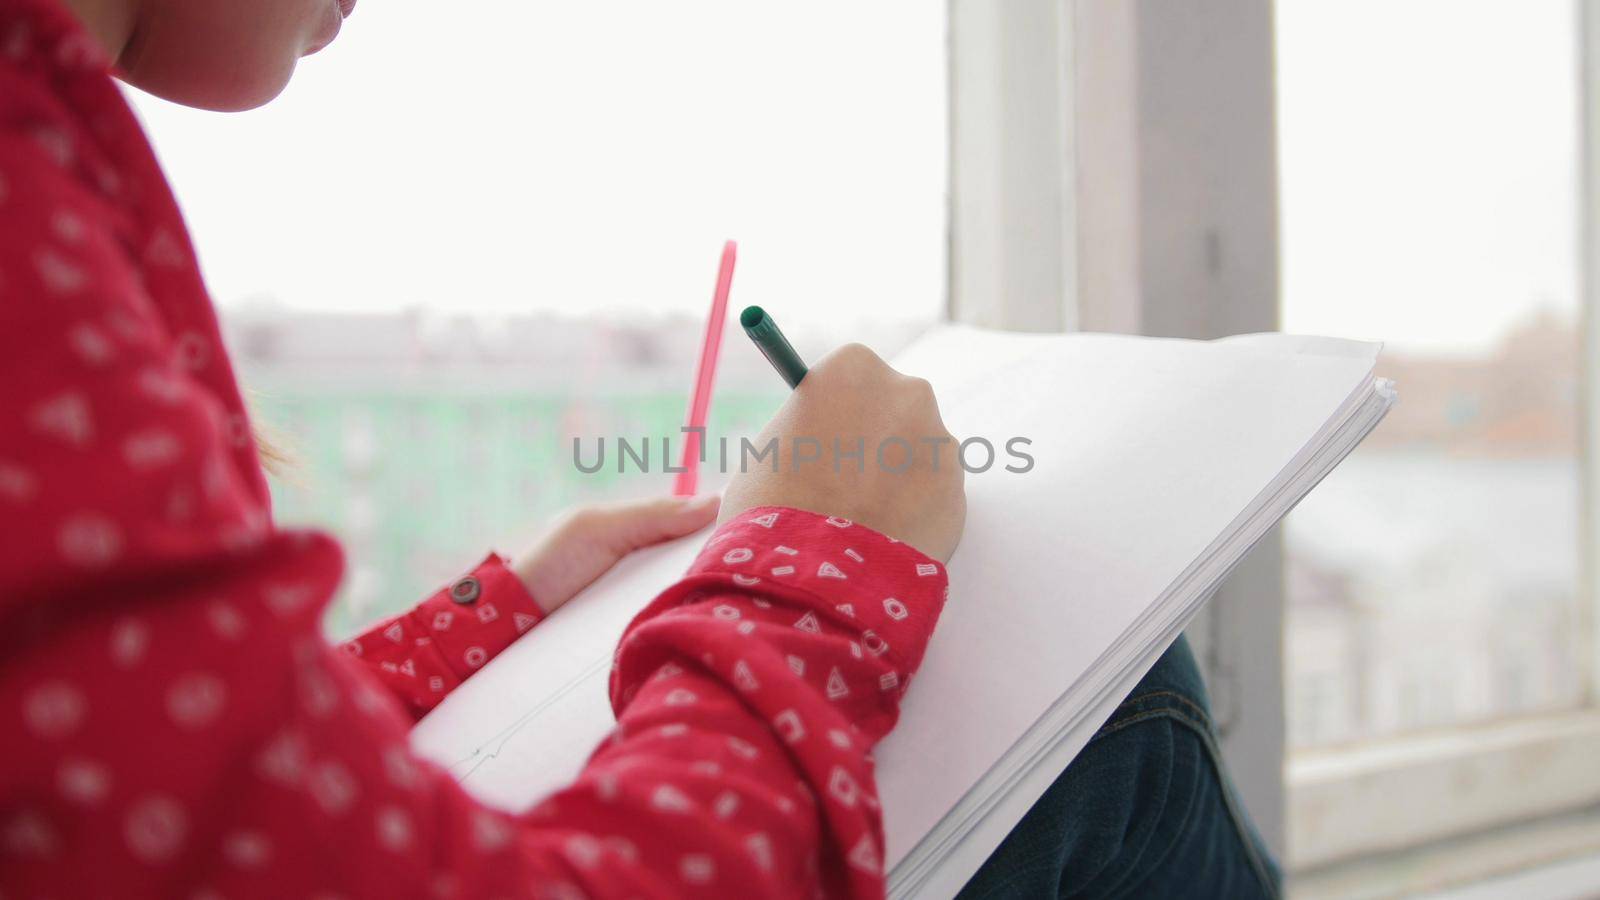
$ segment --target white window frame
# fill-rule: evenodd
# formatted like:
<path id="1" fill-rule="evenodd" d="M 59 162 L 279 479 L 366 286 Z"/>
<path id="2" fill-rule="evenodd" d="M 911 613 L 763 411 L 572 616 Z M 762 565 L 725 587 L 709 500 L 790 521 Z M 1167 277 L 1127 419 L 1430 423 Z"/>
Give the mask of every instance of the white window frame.
<path id="1" fill-rule="evenodd" d="M 1098 330 L 1200 338 L 1277 328 L 1279 299 L 1274 43 L 1272 0 L 1217 0 L 1194 4 L 1121 3 L 1116 0 L 950 0 L 950 315 L 955 320 L 1023 330 Z M 1584 466 L 1583 579 L 1595 655 L 1590 673 L 1589 708 L 1287 755 L 1283 720 L 1283 547 L 1276 532 L 1259 545 L 1188 632 L 1203 662 L 1230 766 L 1259 829 L 1289 869 L 1340 884 L 1340 867 L 1367 866 L 1369 886 L 1406 868 L 1371 865 L 1370 854 L 1399 847 L 1435 848 L 1473 833 L 1483 840 L 1526 819 L 1554 820 L 1600 801 L 1600 770 L 1591 763 L 1600 739 L 1600 504 L 1600 223 L 1584 222 Z M 1582 0 L 1581 42 L 1586 220 L 1600 215 L 1600 0 Z M 1549 851 L 1548 842 L 1505 839 L 1495 859 L 1505 866 Z M 1437 883 L 1482 875 L 1483 853 L 1467 863 L 1429 869 Z M 1597 827 L 1561 845 L 1570 853 L 1600 848 Z M 1438 886 L 1413 879 L 1407 889 Z"/>
<path id="2" fill-rule="evenodd" d="M 1275 330 L 1278 319 L 1276 179 L 1270 7 L 1267 0 L 1222 0 L 1201 4 L 1136 4 L 1105 0 L 951 0 L 950 306 L 953 320 L 1021 330 L 1095 330 L 1192 337 Z M 1269 846 L 1281 853 L 1283 843 L 1282 549 L 1275 530 L 1241 564 L 1188 632 L 1206 670 L 1223 746 L 1243 797 Z"/>
<path id="3" fill-rule="evenodd" d="M 1587 600 L 1583 607 L 1589 618 L 1590 647 L 1588 703 L 1600 705 L 1600 0 L 1578 0 L 1578 40 L 1581 154 L 1580 158 L 1582 189 L 1580 264 L 1582 315 L 1583 371 L 1580 392 L 1580 449 L 1584 468 L 1580 571 Z"/>

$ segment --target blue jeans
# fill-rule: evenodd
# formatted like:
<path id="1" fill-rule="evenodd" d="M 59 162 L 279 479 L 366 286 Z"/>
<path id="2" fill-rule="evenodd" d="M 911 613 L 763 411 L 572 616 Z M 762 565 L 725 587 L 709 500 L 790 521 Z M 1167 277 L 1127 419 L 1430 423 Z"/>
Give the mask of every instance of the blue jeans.
<path id="1" fill-rule="evenodd" d="M 1233 791 L 1219 753 L 1203 682 L 1186 640 L 1180 636 L 958 895 L 963 900 L 995 900 L 999 898 L 1110 898 L 1114 897 L 1279 898 L 1282 878 Z"/>

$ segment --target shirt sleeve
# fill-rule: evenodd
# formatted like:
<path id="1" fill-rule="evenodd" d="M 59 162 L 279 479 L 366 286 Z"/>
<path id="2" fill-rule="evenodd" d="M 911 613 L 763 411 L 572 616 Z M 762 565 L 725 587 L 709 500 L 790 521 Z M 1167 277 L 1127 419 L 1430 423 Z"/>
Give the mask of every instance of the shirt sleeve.
<path id="1" fill-rule="evenodd" d="M 683 853 L 694 860 L 694 842 L 714 842 L 713 859 L 735 863 L 733 884 L 755 896 L 785 896 L 811 891 L 827 896 L 877 897 L 883 893 L 884 846 L 871 749 L 896 723 L 900 704 L 946 599 L 948 584 L 943 566 L 906 545 L 843 519 L 780 507 L 743 512 L 713 535 L 685 579 L 655 599 L 624 633 L 611 683 L 613 705 L 619 710 L 619 729 L 571 793 L 580 804 L 602 810 L 604 778 L 627 779 L 649 799 L 644 811 L 681 813 L 678 790 L 688 810 L 711 810 L 712 825 L 683 835 Z"/>
<path id="2" fill-rule="evenodd" d="M 468 574 L 458 578 L 406 613 L 382 620 L 362 634 L 339 645 L 363 665 L 398 699 L 409 715 L 418 720 L 436 706 L 448 693 L 543 619 L 545 615 L 521 581 L 500 556 L 491 552 Z"/>
<path id="3" fill-rule="evenodd" d="M 265 601 L 244 607 L 233 641 L 210 635 L 205 590 L 133 596 L 134 609 L 164 603 L 166 614 L 92 618 L 17 663 L 0 691 L 5 728 L 22 736 L 0 805 L 0 858 L 18 894 L 399 897 L 881 897 L 884 889 L 882 826 L 870 750 L 890 728 L 945 597 L 942 566 L 864 527 L 790 509 L 753 510 L 717 532 L 688 575 L 645 608 L 619 647 L 611 690 L 619 723 L 572 784 L 521 815 L 494 811 L 469 798 L 447 772 L 415 758 L 405 744 L 410 721 L 364 667 L 325 643 L 311 627 L 290 627 Z M 263 592 L 302 562 L 291 555 L 266 568 L 268 579 L 242 589 Z"/>

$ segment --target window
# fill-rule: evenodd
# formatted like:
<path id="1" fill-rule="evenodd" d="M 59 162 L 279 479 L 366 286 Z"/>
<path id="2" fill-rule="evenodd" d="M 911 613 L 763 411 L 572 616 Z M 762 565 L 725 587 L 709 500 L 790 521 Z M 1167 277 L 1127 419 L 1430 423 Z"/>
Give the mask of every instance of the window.
<path id="1" fill-rule="evenodd" d="M 1592 726 L 1562 715 L 1589 707 L 1591 598 L 1583 588 L 1582 313 L 1579 289 L 1580 116 L 1577 12 L 1571 0 L 1322 4 L 1298 0 L 1277 4 L 1284 329 L 1387 341 L 1379 372 L 1397 379 L 1400 401 L 1380 428 L 1288 519 L 1286 683 L 1291 769 L 1291 864 L 1303 867 L 1401 847 L 1580 805 L 1589 788 L 1558 764 L 1569 739 L 1592 740 Z M 1362 831 L 1329 800 L 1340 796 L 1379 826 Z M 1532 771 L 1562 773 L 1546 786 Z M 1301 787 L 1315 794 L 1316 803 L 1295 800 Z"/>
<path id="2" fill-rule="evenodd" d="M 1458 3 L 1440 1 L 1353 6 L 1290 2 L 1278 8 L 1285 329 L 1388 340 L 1381 370 L 1398 381 L 1402 398 L 1389 419 L 1290 519 L 1290 721 L 1296 744 L 1313 745 L 1574 706 L 1583 701 L 1586 645 L 1579 616 L 1579 355 L 1577 281 L 1577 72 L 1571 3 Z"/>
<path id="3" fill-rule="evenodd" d="M 261 418 L 296 459 L 273 486 L 280 522 L 325 526 L 345 540 L 351 571 L 328 625 L 336 635 L 412 603 L 491 547 L 514 551 L 533 526 L 573 502 L 667 490 L 668 477 L 581 475 L 571 463 L 571 438 L 672 433 L 681 424 L 722 239 L 742 242 L 733 302 L 769 306 L 804 352 L 819 353 L 842 340 L 864 340 L 890 353 L 943 313 L 945 292 L 945 16 L 942 4 L 825 2 L 794 9 L 725 2 L 673 6 L 638 1 L 606 4 L 496 4 L 462 16 L 391 4 L 362 4 L 335 45 L 307 61 L 286 94 L 267 108 L 233 117 L 197 112 L 134 96 L 177 187 L 246 387 Z M 734 435 L 760 427 L 782 399 L 782 383 L 729 331 L 712 430 Z"/>
<path id="4" fill-rule="evenodd" d="M 632 0 L 604 5 L 505 4 L 462 18 L 373 3 L 271 108 L 223 118 L 136 98 L 176 181 L 247 387 L 298 460 L 274 484 L 280 521 L 324 525 L 345 539 L 352 566 L 329 628 L 337 634 L 410 603 L 491 546 L 514 550 L 529 526 L 582 499 L 665 490 L 665 482 L 573 471 L 570 437 L 671 432 L 681 419 L 719 242 L 742 241 L 734 302 L 772 306 L 805 353 L 857 338 L 891 351 L 944 313 L 947 294 L 963 318 L 1004 327 L 1105 329 L 1196 337 L 1271 327 L 1280 242 L 1284 329 L 1389 341 L 1381 367 L 1400 382 L 1401 402 L 1381 429 L 1292 515 L 1287 528 L 1287 631 L 1279 648 L 1276 548 L 1267 547 L 1239 590 L 1214 602 L 1213 696 L 1242 793 L 1270 840 L 1282 835 L 1278 678 L 1288 699 L 1290 866 L 1296 871 L 1600 802 L 1592 753 L 1600 728 L 1591 693 L 1593 598 L 1580 591 L 1582 491 L 1579 324 L 1577 31 L 1572 0 L 1234 4 L 1201 11 L 1181 4 L 825 2 L 794 11 L 726 1 L 672 7 Z M 762 424 L 783 394 L 749 346 L 728 340 L 713 426 L 733 436 Z M 1279 183 L 1273 198 L 1271 54 L 1275 38 Z"/>

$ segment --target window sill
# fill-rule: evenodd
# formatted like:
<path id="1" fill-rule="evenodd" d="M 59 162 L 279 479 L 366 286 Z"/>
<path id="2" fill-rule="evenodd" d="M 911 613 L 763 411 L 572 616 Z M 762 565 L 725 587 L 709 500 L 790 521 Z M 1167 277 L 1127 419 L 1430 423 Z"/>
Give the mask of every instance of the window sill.
<path id="1" fill-rule="evenodd" d="M 1480 900 L 1512 896 L 1560 897 L 1600 897 L 1600 808 L 1504 827 L 1421 847 L 1347 861 L 1291 875 L 1288 892 L 1296 900 L 1355 900 L 1424 895 L 1437 900 Z"/>
<path id="2" fill-rule="evenodd" d="M 1306 873 L 1339 863 L 1482 833 L 1508 824 L 1550 817 L 1600 804 L 1600 767 L 1593 764 L 1600 742 L 1600 712 L 1586 711 L 1498 723 L 1346 748 L 1293 754 L 1287 767 L 1290 835 L 1289 870 Z M 1594 845 L 1600 847 L 1600 830 L 1597 826 Z"/>

